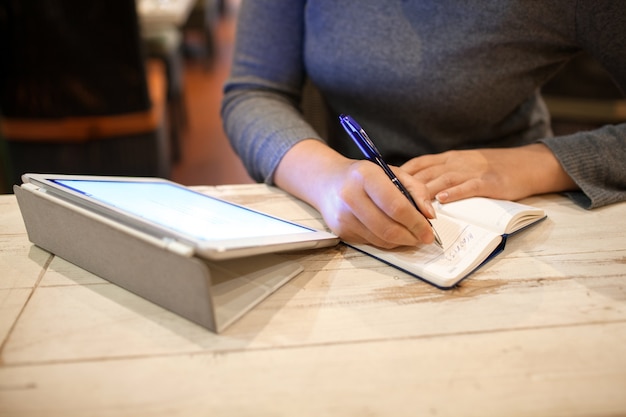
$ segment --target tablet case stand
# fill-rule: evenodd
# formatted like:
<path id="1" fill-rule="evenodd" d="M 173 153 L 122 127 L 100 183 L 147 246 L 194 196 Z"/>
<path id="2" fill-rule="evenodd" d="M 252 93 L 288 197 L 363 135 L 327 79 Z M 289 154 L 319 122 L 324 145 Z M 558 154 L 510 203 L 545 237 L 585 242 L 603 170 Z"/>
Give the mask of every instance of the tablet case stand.
<path id="1" fill-rule="evenodd" d="M 219 333 L 285 283 L 302 271 L 301 265 L 278 255 L 270 254 L 223 261 L 208 261 L 185 253 L 178 247 L 162 247 L 164 242 L 95 213 L 40 191 L 32 183 L 13 187 L 26 227 L 29 239 L 34 244 L 90 272 L 215 332 Z"/>

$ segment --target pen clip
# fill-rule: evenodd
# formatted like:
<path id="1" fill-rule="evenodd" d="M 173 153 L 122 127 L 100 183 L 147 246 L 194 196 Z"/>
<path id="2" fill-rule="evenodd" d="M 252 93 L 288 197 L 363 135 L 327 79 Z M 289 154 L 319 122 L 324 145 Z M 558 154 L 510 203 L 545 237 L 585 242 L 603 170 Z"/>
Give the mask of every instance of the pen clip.
<path id="1" fill-rule="evenodd" d="M 365 131 L 351 116 L 342 114 L 339 118 L 342 125 L 347 132 L 351 135 L 354 142 L 358 147 L 366 158 L 372 162 L 376 163 L 386 174 L 389 178 L 397 187 L 409 200 L 417 209 L 417 206 L 413 199 L 390 168 L 383 159 L 382 156 L 373 142 Z"/>
<path id="2" fill-rule="evenodd" d="M 369 159 L 379 163 L 379 159 L 382 160 L 379 152 L 372 140 L 369 137 L 365 131 L 351 116 L 342 114 L 340 117 L 340 121 L 343 126 L 348 132 L 359 136 L 361 140 L 355 142 L 363 154 Z"/>

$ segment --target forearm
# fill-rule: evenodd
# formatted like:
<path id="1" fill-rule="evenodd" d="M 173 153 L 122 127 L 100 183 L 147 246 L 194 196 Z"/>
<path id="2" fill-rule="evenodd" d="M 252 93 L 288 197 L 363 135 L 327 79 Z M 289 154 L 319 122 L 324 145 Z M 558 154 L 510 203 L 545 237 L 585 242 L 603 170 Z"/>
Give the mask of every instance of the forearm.
<path id="1" fill-rule="evenodd" d="M 338 173 L 352 162 L 322 142 L 314 139 L 305 139 L 292 147 L 283 157 L 274 174 L 274 182 L 277 186 L 308 203 L 322 212 L 323 205 L 320 197 L 326 194 L 328 190 L 324 189 L 327 182 L 324 178 L 341 174 Z"/>
<path id="2" fill-rule="evenodd" d="M 514 176 L 515 185 L 520 188 L 520 198 L 533 195 L 574 190 L 579 188 L 563 168 L 555 156 L 548 147 L 540 143 L 514 148 L 510 159 L 506 158 L 502 160 L 503 168 L 511 170 Z M 488 149 L 484 152 L 493 153 L 494 160 L 499 157 L 497 149 L 491 150 Z"/>
<path id="3" fill-rule="evenodd" d="M 302 85 L 305 75 L 302 56 L 304 0 L 294 0 L 287 2 L 272 0 L 256 0 L 243 2 L 238 14 L 237 41 L 233 57 L 230 75 L 225 85 L 221 113 L 225 131 L 233 147 L 243 162 L 251 176 L 256 180 L 271 183 L 273 173 L 283 154 L 302 138 L 313 137 L 318 135 L 305 120 L 298 108 L 301 98 Z"/>
<path id="4" fill-rule="evenodd" d="M 274 92 L 260 92 L 244 88 L 240 90 L 229 90 L 225 95 L 222 107 L 222 117 L 224 129 L 233 148 L 241 159 L 250 174 L 256 181 L 271 183 L 273 174 L 284 153 L 291 149 L 301 138 L 312 137 L 317 135 L 313 128 L 305 121 L 293 104 Z"/>

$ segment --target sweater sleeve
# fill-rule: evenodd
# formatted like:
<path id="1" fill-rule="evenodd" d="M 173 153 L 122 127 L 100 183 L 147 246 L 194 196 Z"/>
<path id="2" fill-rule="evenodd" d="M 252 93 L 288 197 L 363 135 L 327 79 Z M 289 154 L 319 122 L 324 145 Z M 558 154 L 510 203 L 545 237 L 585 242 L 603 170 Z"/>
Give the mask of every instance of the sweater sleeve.
<path id="1" fill-rule="evenodd" d="M 571 192 L 567 194 L 578 204 L 588 209 L 626 200 L 626 123 L 613 126 L 609 125 L 597 130 L 558 137 L 545 139 L 543 141 L 555 155 L 565 170 L 580 188 L 580 192 Z"/>
<path id="2" fill-rule="evenodd" d="M 582 207 L 592 208 L 626 200 L 626 123 L 609 125 L 596 130 L 542 140 L 556 156 L 566 171 L 580 188 L 580 192 L 569 193 L 570 197 Z M 624 51 L 626 43 L 626 8 L 621 0 L 605 1 L 600 8 L 597 2 L 592 0 L 578 0 L 576 15 L 577 26 L 576 31 L 577 41 L 581 47 L 597 60 L 607 70 L 622 92 L 626 92 L 626 55 Z"/>
<path id="3" fill-rule="evenodd" d="M 317 133 L 304 119 L 299 109 L 302 85 L 304 80 L 303 43 L 304 30 L 303 17 L 305 0 L 278 1 L 274 0 L 244 0 L 239 11 L 235 50 L 230 77 L 225 85 L 221 113 L 225 131 L 234 149 L 242 160 L 250 175 L 257 181 L 272 182 L 275 169 L 286 152 L 299 141 L 308 138 L 320 139 Z"/>

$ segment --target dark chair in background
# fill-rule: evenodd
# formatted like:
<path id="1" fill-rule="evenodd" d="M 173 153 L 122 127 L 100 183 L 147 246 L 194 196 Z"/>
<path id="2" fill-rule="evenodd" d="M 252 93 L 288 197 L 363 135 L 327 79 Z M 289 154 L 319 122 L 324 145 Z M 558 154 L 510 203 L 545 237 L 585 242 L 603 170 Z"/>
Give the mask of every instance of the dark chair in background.
<path id="1" fill-rule="evenodd" d="M 183 28 L 183 32 L 187 34 L 188 38 L 185 43 L 185 51 L 188 56 L 202 59 L 206 70 L 208 70 L 211 66 L 215 57 L 216 50 L 214 30 L 217 21 L 226 11 L 225 0 L 196 0 L 188 18 Z"/>
<path id="2" fill-rule="evenodd" d="M 20 183 L 20 175 L 26 171 L 102 175 L 169 176 L 171 162 L 167 124 L 165 72 L 162 65 L 147 63 L 142 45 L 138 18 L 134 0 L 116 0 L 111 2 L 58 0 L 0 0 L 0 110 L 2 114 L 0 139 L 10 183 Z"/>
<path id="3" fill-rule="evenodd" d="M 550 111 L 554 133 L 558 135 L 570 134 L 578 131 L 594 129 L 606 124 L 626 122 L 626 98 L 619 90 L 606 71 L 598 62 L 586 54 L 580 54 L 573 59 L 551 80 L 542 89 L 542 94 Z"/>
<path id="4" fill-rule="evenodd" d="M 183 44 L 183 38 L 180 27 L 166 25 L 154 27 L 143 28 L 142 33 L 143 44 L 148 57 L 161 61 L 165 67 L 167 84 L 167 106 L 169 125 L 170 146 L 173 162 L 179 162 L 182 154 L 182 138 L 188 124 L 185 100 L 184 67 Z"/>

